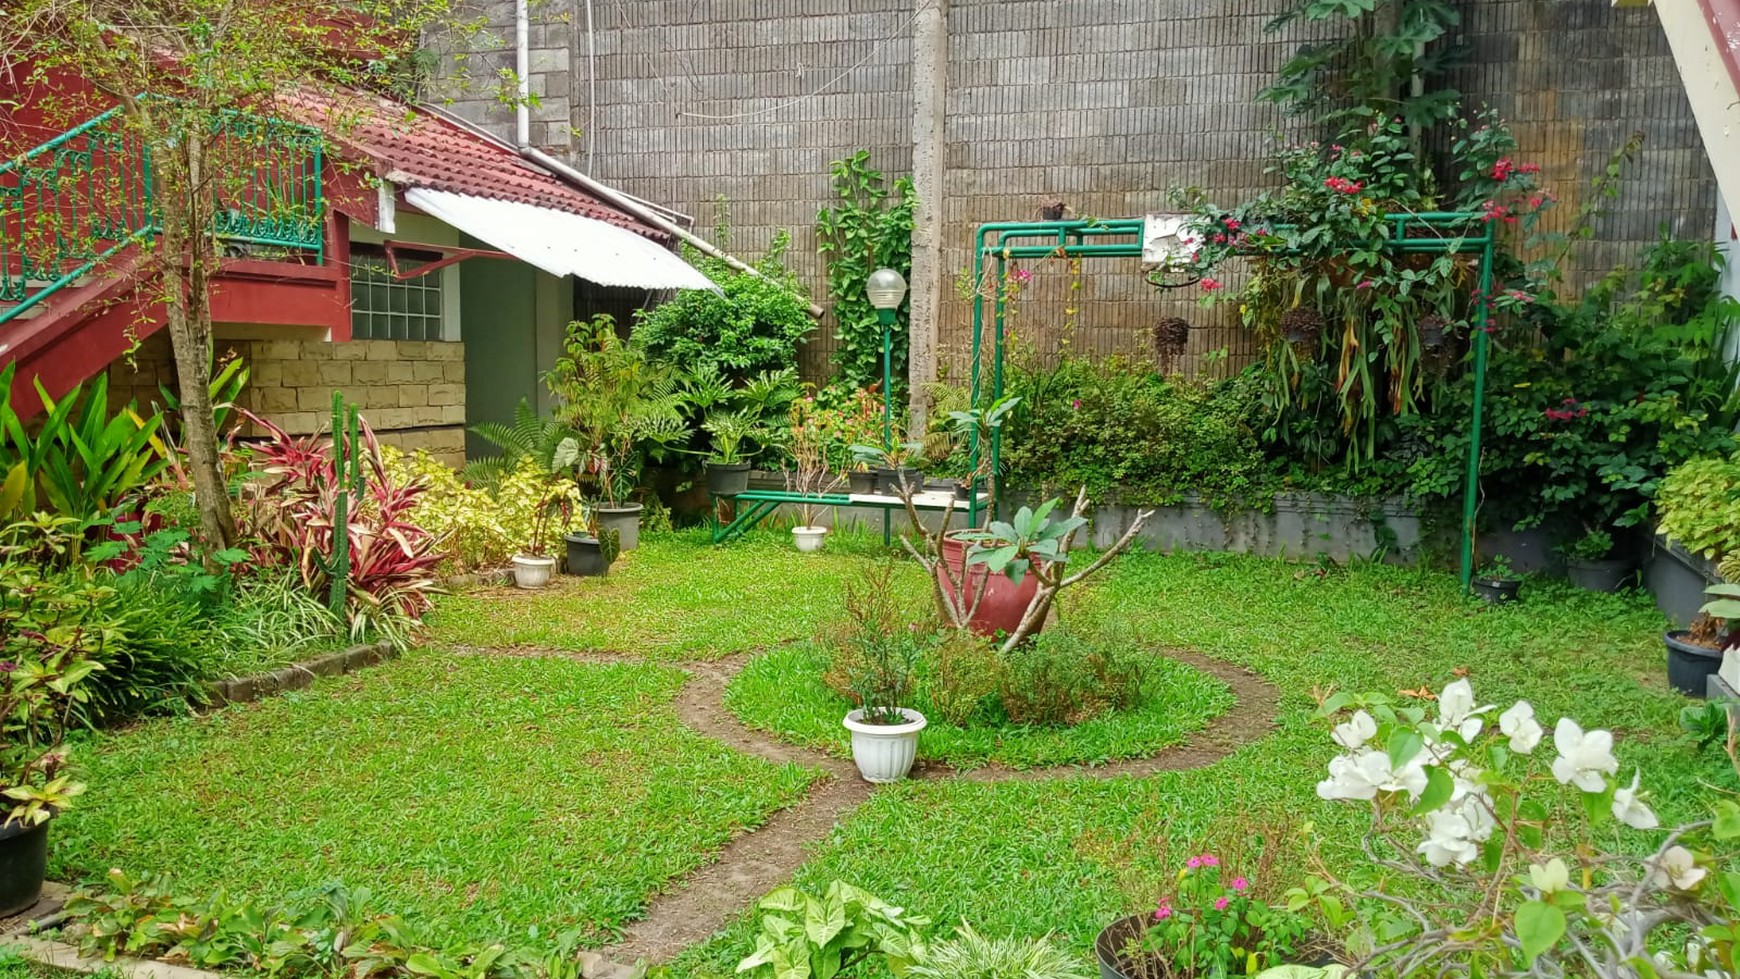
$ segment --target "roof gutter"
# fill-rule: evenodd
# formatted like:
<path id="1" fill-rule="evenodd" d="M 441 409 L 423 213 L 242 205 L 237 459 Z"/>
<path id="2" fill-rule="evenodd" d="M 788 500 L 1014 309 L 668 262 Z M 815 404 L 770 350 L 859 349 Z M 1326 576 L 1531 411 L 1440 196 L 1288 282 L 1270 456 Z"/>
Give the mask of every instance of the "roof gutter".
<path id="1" fill-rule="evenodd" d="M 521 156 L 615 207 L 721 261 L 737 271 L 774 281 L 753 266 L 729 254 L 634 199 L 593 179 L 569 165 L 531 146 L 529 103 L 529 0 L 516 0 L 516 67 L 519 87 L 516 108 L 516 149 Z M 825 311 L 818 304 L 808 302 L 808 311 L 812 317 L 820 318 Z"/>

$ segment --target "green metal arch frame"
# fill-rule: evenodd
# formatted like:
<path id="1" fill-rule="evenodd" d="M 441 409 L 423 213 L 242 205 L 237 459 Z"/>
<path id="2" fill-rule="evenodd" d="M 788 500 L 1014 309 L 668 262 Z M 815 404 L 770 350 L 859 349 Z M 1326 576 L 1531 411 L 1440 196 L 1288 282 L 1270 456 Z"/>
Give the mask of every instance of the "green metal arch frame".
<path id="1" fill-rule="evenodd" d="M 984 281 L 987 265 L 994 262 L 996 277 L 992 322 L 989 402 L 1002 398 L 1004 386 L 1003 366 L 1006 319 L 1004 296 L 1009 261 L 1026 258 L 1141 258 L 1143 251 L 1143 219 L 989 222 L 978 227 L 974 242 L 971 389 L 972 404 L 983 404 L 982 355 L 986 322 Z M 1496 242 L 1494 227 L 1475 212 L 1432 212 L 1385 215 L 1394 232 L 1384 245 L 1391 252 L 1435 254 L 1470 254 L 1479 256 L 1479 289 L 1475 306 L 1475 321 L 1483 324 L 1489 317 Z M 1464 487 L 1460 579 L 1466 591 L 1473 577 L 1475 522 L 1487 363 L 1490 355 L 1490 334 L 1480 327 L 1474 333 L 1475 390 L 1470 421 L 1470 443 Z M 992 430 L 989 449 L 995 499 L 1001 500 L 1000 431 Z M 976 436 L 969 443 L 970 460 L 976 470 L 982 449 Z"/>

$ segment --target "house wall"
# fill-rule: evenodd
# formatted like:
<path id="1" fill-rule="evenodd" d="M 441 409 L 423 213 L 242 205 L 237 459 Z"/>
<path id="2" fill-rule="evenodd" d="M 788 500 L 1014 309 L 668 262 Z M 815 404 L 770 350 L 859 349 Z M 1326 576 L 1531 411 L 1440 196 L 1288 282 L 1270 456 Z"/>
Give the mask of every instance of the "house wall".
<path id="1" fill-rule="evenodd" d="M 335 343 L 313 339 L 219 340 L 216 345 L 220 356 L 234 353 L 251 367 L 251 380 L 239 399 L 242 406 L 296 435 L 307 434 L 330 428 L 332 393 L 339 389 L 356 405 L 384 443 L 410 449 L 425 449 L 452 466 L 465 462 L 466 363 L 464 343 L 363 340 Z M 175 371 L 166 335 L 158 334 L 145 340 L 132 359 L 110 366 L 111 404 L 135 399 L 141 406 L 161 401 L 158 383 L 176 389 Z M 244 434 L 258 434 L 256 429 L 244 428 Z"/>
<path id="2" fill-rule="evenodd" d="M 828 164 L 863 147 L 886 173 L 905 173 L 911 165 L 911 33 L 916 0 L 652 0 L 592 6 L 591 60 L 581 0 L 549 0 L 533 6 L 532 85 L 543 99 L 533 139 L 624 191 L 694 214 L 703 231 L 711 226 L 715 200 L 728 198 L 732 249 L 754 256 L 784 227 L 794 235 L 789 259 L 818 297 L 826 294 L 813 232 L 816 210 L 829 201 Z M 971 230 L 984 221 L 1036 218 L 1041 200 L 1061 197 L 1077 215 L 1130 216 L 1167 209 L 1167 188 L 1195 186 L 1228 205 L 1269 185 L 1264 166 L 1283 118 L 1255 98 L 1306 35 L 1264 31 L 1288 0 L 949 0 L 943 227 L 946 274 L 968 268 Z M 1659 233 L 1698 238 L 1711 232 L 1716 188 L 1662 30 L 1650 9 L 1616 9 L 1601 0 L 1460 0 L 1474 63 L 1451 80 L 1477 103 L 1489 102 L 1513 123 L 1525 159 L 1537 160 L 1563 202 L 1548 230 L 1562 230 L 1611 156 L 1634 130 L 1645 134 L 1644 148 L 1569 271 L 1574 279 L 1612 267 Z M 1025 293 L 1015 328 L 1044 351 L 1059 346 L 1070 307 L 1078 309 L 1070 342 L 1078 351 L 1146 353 L 1147 327 L 1162 315 L 1181 315 L 1195 324 L 1187 367 L 1224 348 L 1233 367 L 1254 350 L 1229 309 L 1199 310 L 1195 292 L 1159 293 L 1143 282 L 1134 263 L 1102 260 L 1084 265 L 1077 289 L 1062 262 L 1041 270 Z M 970 306 L 946 289 L 940 331 L 945 363 L 962 366 Z M 460 93 L 457 111 L 501 133 L 512 133 L 512 114 L 480 93 Z M 510 44 L 512 0 L 471 0 Z M 833 346 L 831 320 L 805 353 L 808 372 L 820 375 Z M 512 64 L 511 49 L 484 56 L 486 65 Z"/>

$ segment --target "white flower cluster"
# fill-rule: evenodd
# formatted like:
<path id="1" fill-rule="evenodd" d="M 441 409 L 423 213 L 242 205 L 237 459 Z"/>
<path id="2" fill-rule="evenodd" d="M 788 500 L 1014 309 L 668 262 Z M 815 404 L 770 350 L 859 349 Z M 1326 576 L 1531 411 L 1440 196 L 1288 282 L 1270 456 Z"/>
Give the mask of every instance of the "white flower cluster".
<path id="1" fill-rule="evenodd" d="M 1327 800 L 1372 800 L 1386 794 L 1403 793 L 1415 804 L 1428 789 L 1430 769 L 1439 768 L 1452 778 L 1448 800 L 1422 817 L 1423 839 L 1417 850 L 1434 868 L 1472 862 L 1495 829 L 1494 805 L 1478 767 L 1461 755 L 1480 735 L 1493 705 L 1477 706 L 1469 681 L 1460 678 L 1446 686 L 1438 698 L 1439 715 L 1435 723 L 1423 722 L 1416 727 L 1422 746 L 1397 765 L 1385 748 L 1373 744 L 1380 727 L 1369 711 L 1359 710 L 1334 728 L 1330 737 L 1346 752 L 1330 760 L 1327 778 L 1316 785 L 1318 795 Z M 1589 793 L 1605 793 L 1618 769 L 1610 731 L 1585 731 L 1574 721 L 1561 717 L 1553 731 L 1553 744 L 1557 754 L 1550 767 L 1556 781 Z M 1545 735 L 1528 701 L 1520 701 L 1497 716 L 1498 730 L 1512 753 L 1530 756 Z M 1636 829 L 1657 828 L 1657 816 L 1639 797 L 1636 773 L 1630 786 L 1614 791 L 1611 808 L 1615 818 Z"/>

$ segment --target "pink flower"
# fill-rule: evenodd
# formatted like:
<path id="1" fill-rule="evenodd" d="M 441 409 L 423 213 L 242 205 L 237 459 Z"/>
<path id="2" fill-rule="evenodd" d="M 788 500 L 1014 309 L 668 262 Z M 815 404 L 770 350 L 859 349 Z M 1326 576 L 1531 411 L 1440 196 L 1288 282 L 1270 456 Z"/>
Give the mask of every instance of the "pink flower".
<path id="1" fill-rule="evenodd" d="M 1234 878 L 1230 885 L 1235 892 L 1242 892 L 1248 889 L 1249 885 L 1247 878 L 1241 876 Z"/>
<path id="2" fill-rule="evenodd" d="M 1375 282 L 1371 280 L 1363 280 L 1357 284 L 1355 288 L 1358 290 L 1364 290 L 1373 288 L 1375 286 Z"/>
<path id="3" fill-rule="evenodd" d="M 1212 277 L 1204 277 L 1201 281 L 1201 285 L 1204 291 L 1212 292 L 1223 288 L 1223 283 Z"/>
<path id="4" fill-rule="evenodd" d="M 1228 907 L 1229 901 L 1228 897 L 1223 896 L 1216 899 L 1213 906 L 1218 911 L 1223 911 Z"/>
<path id="5" fill-rule="evenodd" d="M 1192 856 L 1186 860 L 1186 867 L 1189 869 L 1196 869 L 1203 866 L 1203 858 L 1196 856 Z"/>
<path id="6" fill-rule="evenodd" d="M 1014 270 L 1013 277 L 1020 283 L 1025 284 L 1031 281 L 1033 274 L 1031 270 L 1023 268 Z"/>
<path id="7" fill-rule="evenodd" d="M 1081 402 L 1079 398 L 1077 398 L 1072 400 L 1072 409 L 1077 409 L 1078 411 L 1081 406 Z"/>
<path id="8" fill-rule="evenodd" d="M 1204 854 L 1199 858 L 1202 866 L 1209 867 L 1219 866 L 1219 862 L 1217 857 L 1211 854 Z"/>
<path id="9" fill-rule="evenodd" d="M 1160 903 L 1153 914 L 1154 920 L 1164 920 L 1168 918 L 1173 914 L 1173 910 L 1164 898 Z"/>

